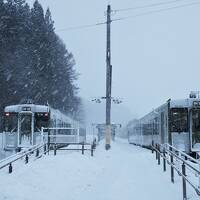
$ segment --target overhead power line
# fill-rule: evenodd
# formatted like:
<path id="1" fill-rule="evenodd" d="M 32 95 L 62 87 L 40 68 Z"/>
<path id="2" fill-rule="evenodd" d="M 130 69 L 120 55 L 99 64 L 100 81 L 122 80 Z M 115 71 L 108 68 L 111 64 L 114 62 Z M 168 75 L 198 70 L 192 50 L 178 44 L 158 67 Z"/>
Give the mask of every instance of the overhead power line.
<path id="1" fill-rule="evenodd" d="M 130 16 L 118 18 L 112 20 L 112 21 L 116 21 L 125 20 L 138 17 L 141 16 L 150 15 L 155 13 L 159 13 L 167 11 L 176 9 L 180 8 L 187 7 L 195 5 L 200 5 L 200 2 L 192 2 L 194 3 L 190 3 L 176 6 L 172 7 L 164 8 L 159 9 L 145 12 Z"/>
<path id="2" fill-rule="evenodd" d="M 79 29 L 84 29 L 98 26 L 106 24 L 106 22 L 101 22 L 99 23 L 93 24 L 89 24 L 77 26 L 68 27 L 68 28 L 61 29 L 55 30 L 58 32 L 67 31 Z"/>
<path id="3" fill-rule="evenodd" d="M 165 5 L 174 4 L 180 2 L 187 1 L 185 0 L 170 0 L 172 1 L 168 1 L 156 3 L 149 4 L 141 6 L 130 7 L 128 8 L 113 10 L 113 12 L 120 12 L 134 10 L 146 8 L 156 7 Z"/>
<path id="4" fill-rule="evenodd" d="M 200 0 L 199 2 L 195 2 L 184 4 L 179 5 L 171 7 L 163 8 L 158 9 L 145 12 L 130 16 L 124 17 L 113 19 L 112 20 L 112 21 L 116 21 L 127 20 L 133 18 L 139 17 L 141 16 L 150 15 L 156 13 L 167 12 L 165 11 L 173 10 L 181 8 L 188 7 L 196 5 L 200 5 Z M 99 22 L 101 23 L 89 24 L 77 26 L 74 26 L 66 28 L 56 30 L 56 32 L 61 32 L 75 30 L 91 28 L 99 26 L 106 24 L 108 23 L 106 22 Z M 169 2 L 173 3 L 182 1 L 184 0 L 175 0 L 171 1 L 165 2 L 154 4 L 150 4 L 145 6 L 135 7 L 134 9 L 144 8 L 158 6 L 158 4 L 160 5 L 169 4 Z M 120 9 L 116 10 L 114 11 L 121 11 L 126 9 Z M 133 11 L 133 8 L 128 8 L 125 10 L 132 9 Z"/>

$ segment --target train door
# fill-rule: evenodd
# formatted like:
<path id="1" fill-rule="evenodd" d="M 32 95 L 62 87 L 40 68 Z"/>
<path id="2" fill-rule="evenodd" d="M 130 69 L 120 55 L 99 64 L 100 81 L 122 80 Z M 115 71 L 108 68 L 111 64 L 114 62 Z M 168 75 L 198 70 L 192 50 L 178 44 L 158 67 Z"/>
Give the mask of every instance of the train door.
<path id="1" fill-rule="evenodd" d="M 26 112 L 24 113 L 19 113 L 19 117 L 18 122 L 19 126 L 18 131 L 18 146 L 21 147 L 27 147 L 31 145 L 33 145 L 33 116 L 31 112 Z"/>
<path id="2" fill-rule="evenodd" d="M 191 132 L 190 136 L 191 146 L 192 151 L 198 151 L 199 153 L 200 149 L 200 109 L 196 108 L 194 109 L 192 109 L 190 113 L 191 113 L 190 122 L 190 134 Z"/>
<path id="3" fill-rule="evenodd" d="M 184 151 L 188 153 L 190 148 L 189 137 L 189 115 L 188 108 L 171 108 L 170 113 L 170 130 L 172 142 L 172 145 L 176 148 L 182 151 Z"/>

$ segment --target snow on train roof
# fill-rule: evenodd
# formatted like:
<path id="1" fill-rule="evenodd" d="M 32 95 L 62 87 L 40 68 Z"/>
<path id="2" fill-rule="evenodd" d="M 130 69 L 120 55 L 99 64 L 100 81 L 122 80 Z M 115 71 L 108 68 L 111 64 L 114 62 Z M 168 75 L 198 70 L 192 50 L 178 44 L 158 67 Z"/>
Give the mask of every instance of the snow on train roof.
<path id="1" fill-rule="evenodd" d="M 25 111 L 38 112 L 49 112 L 49 106 L 43 105 L 27 104 L 20 104 L 16 105 L 6 106 L 4 110 L 6 112 L 21 112 Z"/>
<path id="2" fill-rule="evenodd" d="M 55 119 L 62 120 L 60 121 L 65 121 L 69 123 L 74 125 L 75 126 L 80 126 L 79 122 L 74 120 L 70 117 L 60 111 L 56 109 L 54 109 L 49 106 L 45 105 L 27 104 L 17 104 L 19 105 L 14 105 L 6 106 L 4 110 L 4 112 L 49 112 L 50 110 L 50 115 Z"/>
<path id="3" fill-rule="evenodd" d="M 189 108 L 196 107 L 200 108 L 200 98 L 186 98 L 188 99 L 184 99 L 172 100 L 170 102 L 170 108 Z M 145 115 L 139 119 L 136 119 L 129 122 L 130 123 L 129 126 L 131 126 L 138 123 L 140 120 L 147 121 L 153 117 L 151 116 L 155 116 L 159 113 L 163 111 L 164 109 L 168 109 L 167 106 L 168 108 L 168 104 L 167 102 L 158 107 L 154 109 L 150 112 Z"/>
<path id="4" fill-rule="evenodd" d="M 194 102 L 200 102 L 200 98 L 189 98 L 187 99 L 172 100 L 170 102 L 170 107 L 173 108 L 178 107 L 176 108 L 181 107 L 192 107 L 194 106 Z"/>

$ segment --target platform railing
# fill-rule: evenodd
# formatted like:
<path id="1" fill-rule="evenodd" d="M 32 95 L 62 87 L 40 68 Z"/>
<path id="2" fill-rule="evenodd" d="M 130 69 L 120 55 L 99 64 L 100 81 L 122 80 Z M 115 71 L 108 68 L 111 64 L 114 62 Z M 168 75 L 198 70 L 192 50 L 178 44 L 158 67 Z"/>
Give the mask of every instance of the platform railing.
<path id="1" fill-rule="evenodd" d="M 97 142 L 96 144 L 96 139 L 94 139 L 92 143 L 80 142 L 76 143 L 78 142 L 69 142 L 69 140 L 66 144 L 66 142 L 58 142 L 57 138 L 56 140 L 51 141 L 47 143 L 48 148 L 54 151 L 54 155 L 57 155 L 57 151 L 81 151 L 83 156 L 85 151 L 89 151 L 91 152 L 91 156 L 95 155 L 94 154 L 94 152 L 96 148 Z M 54 137 L 56 137 L 55 135 Z"/>
<path id="2" fill-rule="evenodd" d="M 54 150 L 54 156 L 58 150 L 80 150 L 84 155 L 84 151 L 88 150 L 91 151 L 91 156 L 93 156 L 95 148 L 96 148 L 96 139 L 91 143 L 86 143 L 84 139 L 84 136 L 79 135 L 79 130 L 76 128 L 42 128 L 41 135 L 41 143 L 31 147 L 26 150 L 23 150 L 20 152 L 10 156 L 0 161 L 0 170 L 6 167 L 8 167 L 9 171 L 7 172 L 12 173 L 13 169 L 13 164 L 17 161 L 23 159 L 25 159 L 25 163 L 26 165 L 29 161 L 29 157 L 35 153 L 36 158 L 39 158 L 44 154 L 48 153 L 49 155 L 50 150 Z M 72 135 L 56 134 L 54 135 L 50 134 L 51 129 L 52 130 L 77 130 L 77 134 Z M 65 147 L 69 145 L 79 145 L 79 147 L 77 148 L 62 148 L 60 147 Z M 45 133 L 44 130 L 49 131 Z"/>
<path id="3" fill-rule="evenodd" d="M 24 150 L 18 153 L 12 155 L 0 161 L 0 170 L 6 167 L 8 167 L 8 172 L 11 173 L 13 172 L 13 164 L 19 160 L 23 159 L 23 157 L 26 165 L 29 161 L 29 159 L 35 152 L 35 157 L 38 158 L 39 158 L 43 155 L 41 154 L 45 154 L 49 151 L 47 147 L 47 146 L 46 142 L 45 144 L 39 144 L 32 147 L 26 150 Z"/>
<path id="4" fill-rule="evenodd" d="M 198 196 L 200 196 L 200 162 L 192 157 L 183 152 L 168 144 L 162 144 L 164 145 L 156 144 L 154 145 L 152 142 L 152 152 L 153 154 L 155 150 L 156 155 L 156 159 L 159 166 L 161 163 L 161 157 L 163 160 L 163 171 L 165 172 L 167 168 L 166 169 L 166 164 L 170 165 L 171 182 L 174 183 L 174 180 L 175 176 L 174 171 L 176 171 L 178 175 L 182 177 L 182 178 L 183 200 L 187 200 L 187 184 L 189 184 L 195 191 Z M 196 177 L 198 180 L 193 181 Z M 191 174 L 192 176 L 193 174 L 192 179 L 191 178 Z"/>

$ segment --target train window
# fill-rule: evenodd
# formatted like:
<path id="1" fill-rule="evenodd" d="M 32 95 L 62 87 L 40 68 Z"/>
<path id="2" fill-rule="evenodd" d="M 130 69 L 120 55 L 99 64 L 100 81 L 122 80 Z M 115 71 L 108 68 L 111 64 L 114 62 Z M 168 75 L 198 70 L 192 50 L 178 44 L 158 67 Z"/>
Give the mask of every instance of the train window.
<path id="1" fill-rule="evenodd" d="M 172 108 L 171 111 L 171 132 L 188 132 L 188 109 L 186 108 Z"/>
<path id="2" fill-rule="evenodd" d="M 11 132 L 16 131 L 18 122 L 18 117 L 17 113 L 5 113 L 4 124 L 4 128 L 6 132 Z"/>
<path id="3" fill-rule="evenodd" d="M 152 135 L 153 133 L 153 127 L 151 123 L 146 123 L 148 124 L 143 124 L 143 135 Z"/>
<path id="4" fill-rule="evenodd" d="M 153 134 L 158 135 L 159 133 L 159 120 L 157 116 L 154 120 L 153 125 Z"/>
<path id="5" fill-rule="evenodd" d="M 24 115 L 20 115 L 21 129 L 22 133 L 30 133 L 31 131 L 31 126 L 32 116 L 29 114 L 22 114 Z"/>
<path id="6" fill-rule="evenodd" d="M 193 124 L 192 129 L 193 132 L 200 131 L 200 109 L 193 109 L 192 112 L 192 120 Z"/>
<path id="7" fill-rule="evenodd" d="M 40 131 L 42 127 L 48 127 L 49 117 L 48 113 L 35 113 L 35 124 L 34 128 L 35 126 L 35 131 Z"/>

